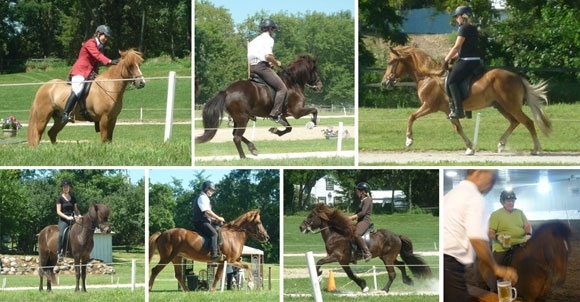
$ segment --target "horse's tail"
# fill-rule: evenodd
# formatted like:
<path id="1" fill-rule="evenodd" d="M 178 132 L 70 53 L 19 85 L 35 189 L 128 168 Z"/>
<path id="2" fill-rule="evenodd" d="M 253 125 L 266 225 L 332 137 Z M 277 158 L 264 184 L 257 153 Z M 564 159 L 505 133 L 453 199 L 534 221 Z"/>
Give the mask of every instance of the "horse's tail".
<path id="1" fill-rule="evenodd" d="M 157 248 L 157 239 L 161 236 L 162 232 L 158 231 L 156 232 L 150 236 L 149 243 L 149 262 L 151 262 L 152 258 L 154 255 Z"/>
<path id="2" fill-rule="evenodd" d="M 225 91 L 221 91 L 212 99 L 206 103 L 203 109 L 202 116 L 204 128 L 204 133 L 200 136 L 196 137 L 195 142 L 196 144 L 208 142 L 214 137 L 221 122 L 223 114 L 225 107 L 226 95 Z"/>
<path id="3" fill-rule="evenodd" d="M 532 112 L 535 121 L 542 132 L 547 136 L 549 136 L 551 131 L 551 122 L 547 118 L 544 113 L 541 107 L 541 103 L 544 102 L 548 105 L 547 92 L 547 81 L 542 81 L 534 85 L 530 84 L 527 80 L 522 78 L 522 82 L 525 88 L 526 92 L 526 99 Z"/>
<path id="4" fill-rule="evenodd" d="M 400 255 L 403 260 L 415 276 L 422 278 L 431 277 L 432 275 L 431 270 L 424 260 L 419 256 L 414 254 L 411 240 L 407 237 L 401 234 L 400 237 L 402 244 Z"/>
<path id="5" fill-rule="evenodd" d="M 37 98 L 35 96 L 35 101 L 34 99 L 32 106 L 31 104 L 29 119 L 27 131 L 27 137 L 28 145 L 32 147 L 37 146 L 40 142 L 40 136 L 38 132 L 38 125 L 37 127 L 38 122 L 38 118 L 37 116 L 39 115 L 38 110 Z"/>

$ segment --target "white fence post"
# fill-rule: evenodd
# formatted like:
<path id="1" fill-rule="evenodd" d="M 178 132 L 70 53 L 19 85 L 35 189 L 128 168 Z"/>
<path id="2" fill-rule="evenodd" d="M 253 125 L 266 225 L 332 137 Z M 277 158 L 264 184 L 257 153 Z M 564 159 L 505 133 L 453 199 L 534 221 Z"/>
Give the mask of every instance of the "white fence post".
<path id="1" fill-rule="evenodd" d="M 164 141 L 165 142 L 171 137 L 172 131 L 173 114 L 174 106 L 175 91 L 175 87 L 176 71 L 169 71 L 167 99 L 166 112 L 165 128 Z"/>
<path id="2" fill-rule="evenodd" d="M 318 281 L 318 277 L 315 265 L 313 253 L 314 252 L 310 251 L 306 253 L 306 255 L 308 266 L 308 270 L 310 275 L 311 283 L 314 295 L 314 301 L 317 302 L 323 302 L 321 292 L 320 285 Z"/>
<path id="3" fill-rule="evenodd" d="M 343 122 L 339 122 L 338 136 L 337 139 L 337 156 L 341 152 L 342 146 L 343 129 Z"/>
<path id="4" fill-rule="evenodd" d="M 136 283 L 136 259 L 132 259 L 131 276 L 131 290 L 134 294 L 135 291 Z"/>

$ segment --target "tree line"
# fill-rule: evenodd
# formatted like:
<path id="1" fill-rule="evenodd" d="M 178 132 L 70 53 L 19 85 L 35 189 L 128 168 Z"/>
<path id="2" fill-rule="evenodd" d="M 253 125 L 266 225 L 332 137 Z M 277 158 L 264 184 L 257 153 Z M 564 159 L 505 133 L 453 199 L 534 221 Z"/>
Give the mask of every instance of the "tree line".
<path id="1" fill-rule="evenodd" d="M 307 104 L 318 104 L 350 107 L 354 107 L 354 18 L 349 10 L 331 14 L 312 12 L 293 14 L 285 12 L 267 14 L 263 11 L 258 12 L 240 24 L 235 24 L 227 8 L 215 6 L 206 0 L 196 0 L 195 9 L 195 75 L 201 85 L 200 95 L 196 99 L 196 104 L 203 104 L 219 91 L 224 89 L 232 82 L 248 79 L 247 52 L 247 43 L 259 34 L 259 22 L 267 17 L 277 22 L 278 30 L 275 37 L 274 54 L 284 66 L 295 59 L 297 55 L 305 53 L 317 57 L 320 76 L 325 90 L 317 94 L 307 92 Z"/>
<path id="2" fill-rule="evenodd" d="M 27 254 L 36 253 L 37 235 L 45 226 L 57 224 L 59 219 L 56 213 L 56 201 L 61 191 L 60 184 L 63 179 L 71 180 L 72 184 L 71 194 L 76 198 L 79 211 L 83 215 L 87 213 L 90 206 L 99 203 L 105 204 L 111 208 L 112 214 L 109 219 L 113 232 L 112 242 L 114 246 L 124 246 L 127 250 L 136 245 L 142 246 L 144 242 L 144 218 L 145 200 L 144 179 L 137 180 L 134 184 L 124 170 L 73 169 L 69 170 L 44 170 L 28 169 L 24 170 L 0 169 L 0 253 L 9 252 L 5 249 L 15 249 L 11 252 Z M 8 241 L 8 246 L 3 245 Z"/>
<path id="3" fill-rule="evenodd" d="M 505 0 L 505 10 L 501 12 L 493 9 L 491 0 L 474 0 L 467 2 L 473 9 L 480 33 L 480 46 L 485 64 L 489 66 L 501 66 L 515 71 L 535 82 L 541 80 L 550 80 L 549 96 L 551 103 L 566 102 L 576 102 L 578 93 L 575 89 L 580 79 L 580 32 L 580 6 L 576 0 Z M 403 18 L 399 12 L 416 8 L 432 7 L 442 12 L 451 12 L 458 6 L 467 4 L 462 0 L 430 0 L 426 1 L 410 0 L 359 0 L 359 68 L 376 67 L 385 68 L 387 61 L 376 56 L 365 46 L 364 37 L 379 37 L 393 45 L 402 45 L 408 41 L 408 36 L 402 29 Z M 366 84 L 379 82 L 382 75 L 360 74 L 359 105 L 367 107 L 401 106 L 400 102 L 396 103 L 390 102 L 387 96 L 376 89 L 367 87 Z M 455 23 L 450 19 L 450 25 Z M 398 95 L 397 98 L 406 98 Z"/>
<path id="4" fill-rule="evenodd" d="M 318 202 L 311 199 L 311 192 L 317 181 L 326 176 L 331 177 L 342 190 L 336 193 L 341 196 L 346 208 L 352 212 L 356 210 L 360 202 L 355 193 L 355 186 L 361 182 L 367 182 L 371 188 L 371 193 L 375 190 L 402 190 L 406 195 L 411 208 L 439 208 L 439 170 L 416 170 L 376 170 L 364 169 L 354 170 L 350 169 L 330 170 L 315 169 L 311 170 L 299 170 L 285 169 L 284 174 L 284 215 L 292 215 L 300 211 L 308 210 Z"/>
<path id="5" fill-rule="evenodd" d="M 260 210 L 262 222 L 270 237 L 269 241 L 262 244 L 250 237 L 246 245 L 263 250 L 266 262 L 273 263 L 279 263 L 280 241 L 280 208 L 279 169 L 268 170 L 264 169 L 256 170 L 233 170 L 216 183 L 216 191 L 210 199 L 212 203 L 212 211 L 226 219 L 226 223 L 235 219 L 245 213 L 252 210 Z M 188 184 L 183 184 L 181 180 L 174 179 L 170 184 L 150 184 L 149 193 L 149 228 L 150 234 L 176 227 L 195 230 L 192 220 L 193 214 L 193 205 L 200 193 L 203 182 L 208 179 L 203 169 L 194 172 L 194 179 Z"/>
<path id="6" fill-rule="evenodd" d="M 113 37 L 107 43 L 104 50 L 107 56 L 114 58 L 118 56 L 117 50 L 135 48 L 143 52 L 148 57 L 167 55 L 173 58 L 188 57 L 191 51 L 192 5 L 191 0 L 109 0 L 87 1 L 65 0 L 31 0 L 27 1 L 0 1 L 0 72 L 21 72 L 27 59 L 34 58 L 56 58 L 63 59 L 70 63 L 74 61 L 83 42 L 92 37 L 98 25 L 105 24 L 111 27 Z"/>

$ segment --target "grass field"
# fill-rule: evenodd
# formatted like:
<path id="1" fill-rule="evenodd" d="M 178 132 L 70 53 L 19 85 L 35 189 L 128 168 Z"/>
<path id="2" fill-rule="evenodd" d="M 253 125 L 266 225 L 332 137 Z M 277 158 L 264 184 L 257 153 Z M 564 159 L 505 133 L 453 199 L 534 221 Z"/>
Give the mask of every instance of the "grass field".
<path id="1" fill-rule="evenodd" d="M 433 252 L 438 250 L 439 238 L 439 218 L 431 215 L 423 214 L 408 214 L 378 215 L 374 214 L 372 219 L 376 229 L 386 228 L 398 234 L 409 236 L 413 243 L 414 252 Z M 290 271 L 302 271 L 304 275 L 307 271 L 306 260 L 304 254 L 308 251 L 315 253 L 325 253 L 324 243 L 320 234 L 301 234 L 298 227 L 308 214 L 307 212 L 296 215 L 284 217 L 284 254 L 301 254 L 301 256 L 284 256 L 284 269 L 290 270 L 284 273 L 287 277 Z M 434 301 L 438 301 L 438 296 L 414 294 L 418 291 L 429 289 L 438 290 L 439 256 L 423 256 L 424 260 L 428 263 L 435 277 L 431 280 L 415 280 L 415 286 L 411 287 L 402 283 L 399 270 L 397 276 L 391 287 L 391 291 L 409 293 L 411 296 L 397 296 L 389 295 L 389 301 Z M 324 300 L 335 301 L 344 300 L 345 296 L 340 296 L 326 291 L 328 271 L 332 269 L 335 273 L 335 280 L 338 291 L 342 293 L 360 293 L 360 289 L 344 275 L 341 267 L 335 263 L 323 265 L 323 280 L 321 286 Z M 363 274 L 368 286 L 373 289 L 373 275 L 367 274 L 373 265 L 377 267 L 377 285 L 379 289 L 384 286 L 388 278 L 381 260 L 374 258 L 369 263 L 360 262 L 356 265 L 351 266 L 356 274 Z M 296 278 L 286 277 L 284 281 L 284 294 L 312 294 L 309 278 L 300 277 Z M 367 301 L 384 301 L 385 296 L 364 295 L 360 297 L 348 297 Z M 295 301 L 311 301 L 312 298 L 303 298 L 291 296 L 285 296 L 284 300 Z M 315 257 L 316 261 L 321 257 Z"/>
<path id="2" fill-rule="evenodd" d="M 23 127 L 15 138 L 0 140 L 0 151 L 5 155 L 0 158 L 0 165 L 21 166 L 35 165 L 80 166 L 191 166 L 191 62 L 187 59 L 175 62 L 161 57 L 145 61 L 141 68 L 147 82 L 146 87 L 142 89 L 128 89 L 124 94 L 123 109 L 119 116 L 112 144 L 100 144 L 100 134 L 96 133 L 91 123 L 82 122 L 76 123 L 90 125 L 85 127 L 68 125 L 58 136 L 56 141 L 68 141 L 54 145 L 42 143 L 40 147 L 32 149 L 25 145 L 27 128 Z M 0 94 L 3 98 L 0 108 L 0 117 L 14 116 L 23 123 L 28 123 L 29 109 L 40 83 L 55 78 L 65 79 L 71 67 L 64 67 L 51 67 L 41 70 L 34 70 L 24 73 L 0 75 Z M 171 138 L 164 143 L 164 124 L 167 94 L 167 76 L 170 71 L 176 71 L 177 76 L 173 116 L 175 121 Z M 22 86 L 4 86 L 8 84 L 26 84 Z M 45 132 L 42 141 L 49 141 Z M 133 123 L 125 126 L 121 123 Z"/>
<path id="3" fill-rule="evenodd" d="M 409 115 L 414 112 L 416 108 L 389 109 L 359 108 L 359 151 L 405 151 L 405 134 Z M 548 138 L 536 128 L 544 151 L 550 152 L 559 151 L 578 152 L 580 148 L 580 141 L 570 139 L 580 133 L 580 121 L 578 117 L 580 110 L 580 105 L 558 104 L 544 107 L 544 111 L 552 123 L 552 133 Z M 410 150 L 416 150 L 465 151 L 465 145 L 443 114 L 439 112 L 421 118 L 415 121 L 413 129 L 415 142 Z M 496 152 L 497 145 L 500 137 L 509 125 L 508 121 L 493 108 L 489 108 L 474 112 L 474 118 L 470 120 L 466 119 L 461 121 L 466 135 L 473 140 L 477 112 L 481 114 L 481 119 L 476 150 L 482 150 Z M 530 152 L 533 146 L 531 138 L 526 128 L 520 125 L 515 130 L 509 138 L 506 146 L 509 150 Z M 526 104 L 523 109 L 527 115 L 531 116 L 529 108 Z"/>
<path id="4" fill-rule="evenodd" d="M 74 293 L 74 289 L 58 289 L 54 286 L 52 292 L 38 292 L 39 279 L 38 275 L 15 276 L 13 275 L 8 276 L 2 275 L 1 279 L 6 279 L 6 287 L 33 287 L 29 290 L 0 291 L 0 301 L 79 301 L 80 298 L 84 301 L 144 301 L 145 297 L 145 287 L 136 287 L 135 292 L 131 292 L 131 288 L 88 288 L 86 293 Z M 114 275 L 87 275 L 87 286 L 94 285 L 130 284 L 131 280 L 131 260 L 136 258 L 136 283 L 145 283 L 144 266 L 144 254 L 138 253 L 125 253 L 113 252 L 113 266 L 116 272 Z M 74 275 L 57 275 L 60 280 L 60 285 L 74 286 L 76 281 Z"/>

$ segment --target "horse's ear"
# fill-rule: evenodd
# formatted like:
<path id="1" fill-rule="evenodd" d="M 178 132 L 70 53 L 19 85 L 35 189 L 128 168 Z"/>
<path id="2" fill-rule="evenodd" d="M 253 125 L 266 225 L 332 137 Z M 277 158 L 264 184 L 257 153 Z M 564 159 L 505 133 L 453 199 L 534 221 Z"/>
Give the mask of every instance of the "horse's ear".
<path id="1" fill-rule="evenodd" d="M 400 57 L 400 55 L 393 47 L 389 46 L 389 49 L 391 53 L 398 57 Z"/>

